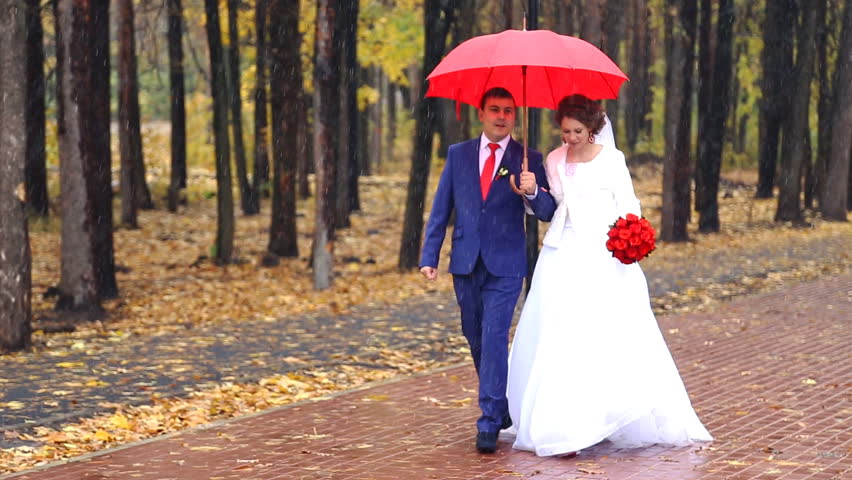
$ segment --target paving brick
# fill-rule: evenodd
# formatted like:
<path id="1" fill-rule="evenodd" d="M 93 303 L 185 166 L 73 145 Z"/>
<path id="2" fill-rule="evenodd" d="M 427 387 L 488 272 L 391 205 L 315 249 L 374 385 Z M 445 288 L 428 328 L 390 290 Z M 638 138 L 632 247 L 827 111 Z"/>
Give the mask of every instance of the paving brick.
<path id="1" fill-rule="evenodd" d="M 533 476 L 536 480 L 586 478 L 617 480 L 713 479 L 750 480 L 838 480 L 852 477 L 852 427 L 849 421 L 848 385 L 852 382 L 852 362 L 847 352 L 852 343 L 852 274 L 803 284 L 722 305 L 715 312 L 665 316 L 658 320 L 698 413 L 717 440 L 711 444 L 678 449 L 656 446 L 643 449 L 619 450 L 604 442 L 571 458 L 539 458 L 527 452 L 516 451 L 502 438 L 496 455 L 480 456 L 473 446 L 477 409 L 474 402 L 453 402 L 475 397 L 476 377 L 470 364 L 381 384 L 318 401 L 279 408 L 205 428 L 11 476 L 18 480 L 125 479 L 198 479 L 221 478 L 337 480 L 503 479 Z M 211 451 L 192 447 L 217 447 Z"/>

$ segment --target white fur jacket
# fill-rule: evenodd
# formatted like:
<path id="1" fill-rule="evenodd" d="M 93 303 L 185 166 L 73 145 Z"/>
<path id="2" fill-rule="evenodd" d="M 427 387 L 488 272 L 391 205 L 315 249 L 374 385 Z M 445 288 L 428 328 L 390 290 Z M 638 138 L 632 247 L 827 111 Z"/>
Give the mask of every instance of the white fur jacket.
<path id="1" fill-rule="evenodd" d="M 568 147 L 564 145 L 549 153 L 545 165 L 548 182 L 557 207 L 543 241 L 544 245 L 557 248 L 561 245 L 564 227 L 568 221 L 580 237 L 598 241 L 603 245 L 608 227 L 619 217 L 631 213 L 641 216 L 639 200 L 635 195 L 630 175 L 622 152 L 611 146 L 605 144 L 600 152 L 591 162 L 570 165 L 574 171 L 570 179 L 566 174 L 565 161 Z"/>

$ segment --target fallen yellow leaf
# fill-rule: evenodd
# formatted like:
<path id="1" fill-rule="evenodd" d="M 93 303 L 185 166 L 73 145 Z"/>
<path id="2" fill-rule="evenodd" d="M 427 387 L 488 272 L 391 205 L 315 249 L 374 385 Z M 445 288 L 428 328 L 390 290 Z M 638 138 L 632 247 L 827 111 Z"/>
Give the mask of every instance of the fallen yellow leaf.
<path id="1" fill-rule="evenodd" d="M 60 362 L 55 365 L 61 368 L 76 368 L 83 367 L 86 365 L 82 362 Z"/>

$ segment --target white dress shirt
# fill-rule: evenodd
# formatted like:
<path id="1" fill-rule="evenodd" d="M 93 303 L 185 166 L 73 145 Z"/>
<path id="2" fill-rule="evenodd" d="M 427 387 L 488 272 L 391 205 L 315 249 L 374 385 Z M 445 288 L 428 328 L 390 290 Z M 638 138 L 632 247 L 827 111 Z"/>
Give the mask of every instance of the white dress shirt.
<path id="1" fill-rule="evenodd" d="M 479 154 L 479 172 L 481 177 L 487 158 L 490 156 L 491 150 L 489 146 L 490 143 L 497 143 L 500 147 L 495 152 L 495 161 L 493 173 L 495 175 L 501 163 L 504 154 L 506 150 L 511 137 L 512 136 L 508 135 L 498 142 L 491 142 L 484 133 L 481 136 Z"/>
<path id="2" fill-rule="evenodd" d="M 491 142 L 483 132 L 480 139 L 479 158 L 479 173 L 481 178 L 487 158 L 490 156 L 491 150 L 489 146 L 490 143 L 496 143 L 500 146 L 495 151 L 495 160 L 494 169 L 492 173 L 492 183 L 500 166 L 505 152 L 507 148 L 508 144 L 511 139 L 511 135 L 508 135 L 498 142 Z M 533 195 L 524 195 L 527 199 L 531 200 L 536 198 L 538 191 L 538 187 L 536 184 L 536 189 Z"/>

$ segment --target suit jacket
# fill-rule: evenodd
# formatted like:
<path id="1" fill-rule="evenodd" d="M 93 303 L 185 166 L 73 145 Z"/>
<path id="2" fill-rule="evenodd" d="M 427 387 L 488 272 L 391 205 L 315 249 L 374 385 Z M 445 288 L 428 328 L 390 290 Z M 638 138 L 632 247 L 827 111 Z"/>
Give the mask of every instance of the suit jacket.
<path id="1" fill-rule="evenodd" d="M 568 221 L 579 236 L 603 246 L 609 226 L 619 217 L 631 213 L 641 216 L 640 202 L 635 195 L 630 175 L 622 152 L 613 147 L 604 146 L 600 153 L 590 163 L 577 166 L 584 169 L 582 181 L 569 190 L 564 189 L 564 164 L 568 147 L 564 144 L 547 155 L 545 167 L 551 193 L 557 203 L 557 207 L 543 241 L 544 245 L 556 248 L 561 247 L 563 229 Z"/>
<path id="2" fill-rule="evenodd" d="M 495 276 L 525 277 L 527 273 L 524 218 L 526 205 L 541 221 L 550 221 L 556 207 L 553 197 L 541 188 L 549 189 L 540 153 L 528 149 L 528 169 L 536 175 L 539 190 L 535 199 L 529 200 L 513 192 L 509 184 L 509 174 L 494 179 L 486 199 L 482 200 L 479 179 L 479 157 L 480 137 L 449 147 L 447 158 L 434 199 L 426 230 L 420 265 L 437 267 L 441 248 L 451 214 L 455 210 L 455 222 L 452 237 L 452 246 L 449 270 L 451 274 L 470 274 L 480 256 L 489 272 Z M 495 170 L 495 176 L 503 166 L 518 180 L 522 168 L 523 146 L 514 140 L 510 140 L 500 164 Z"/>

